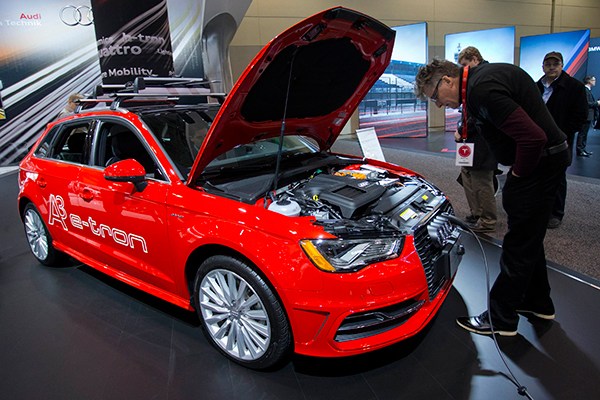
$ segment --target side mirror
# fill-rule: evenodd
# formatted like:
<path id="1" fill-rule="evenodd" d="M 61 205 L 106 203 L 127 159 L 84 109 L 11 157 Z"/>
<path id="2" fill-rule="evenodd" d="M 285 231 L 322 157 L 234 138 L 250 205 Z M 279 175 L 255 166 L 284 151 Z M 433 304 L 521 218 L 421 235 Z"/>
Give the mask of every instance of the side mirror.
<path id="1" fill-rule="evenodd" d="M 129 182 L 133 183 L 137 191 L 142 191 L 147 187 L 146 172 L 143 166 L 137 161 L 133 159 L 126 159 L 112 164 L 104 169 L 104 179 L 114 182 Z"/>

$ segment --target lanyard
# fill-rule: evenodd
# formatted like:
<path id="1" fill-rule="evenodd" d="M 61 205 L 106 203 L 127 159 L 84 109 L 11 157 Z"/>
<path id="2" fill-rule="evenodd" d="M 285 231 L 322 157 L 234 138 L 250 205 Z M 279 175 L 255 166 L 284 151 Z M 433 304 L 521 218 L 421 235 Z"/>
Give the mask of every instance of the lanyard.
<path id="1" fill-rule="evenodd" d="M 463 120 L 461 136 L 463 143 L 467 138 L 467 118 L 468 120 L 467 113 L 466 97 L 467 87 L 467 80 L 468 76 L 469 66 L 465 66 L 463 69 L 462 82 L 461 90 L 462 102 L 462 114 Z"/>

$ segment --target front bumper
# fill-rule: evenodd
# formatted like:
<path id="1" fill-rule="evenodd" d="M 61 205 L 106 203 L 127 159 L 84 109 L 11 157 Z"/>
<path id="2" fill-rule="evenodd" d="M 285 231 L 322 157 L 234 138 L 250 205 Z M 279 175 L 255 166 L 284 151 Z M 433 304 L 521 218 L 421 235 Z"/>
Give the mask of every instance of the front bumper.
<path id="1" fill-rule="evenodd" d="M 320 357 L 334 357 L 355 355 L 385 347 L 411 337 L 424 329 L 436 314 L 448 293 L 464 250 L 457 230 L 441 248 L 429 243 L 429 235 L 417 229 L 414 237 L 408 237 L 402 254 L 398 259 L 373 265 L 356 274 L 327 274 L 325 287 L 330 289 L 316 292 L 306 292 L 288 293 L 289 298 L 294 300 L 289 313 L 295 340 L 295 353 Z"/>

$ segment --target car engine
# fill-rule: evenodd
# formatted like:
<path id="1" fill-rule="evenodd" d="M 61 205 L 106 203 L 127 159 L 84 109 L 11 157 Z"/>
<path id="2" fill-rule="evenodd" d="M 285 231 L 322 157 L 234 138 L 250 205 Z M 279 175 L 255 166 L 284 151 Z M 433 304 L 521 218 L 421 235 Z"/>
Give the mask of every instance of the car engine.
<path id="1" fill-rule="evenodd" d="M 451 207 L 442 192 L 418 176 L 392 174 L 387 170 L 367 164 L 350 165 L 329 173 L 318 170 L 312 176 L 277 191 L 276 200 L 269 208 L 273 211 L 292 216 L 312 216 L 329 231 L 333 231 L 338 234 L 345 229 L 358 230 L 364 235 L 365 230 L 375 230 L 378 234 L 387 231 L 407 233 L 434 211 L 442 208 L 444 212 Z"/>

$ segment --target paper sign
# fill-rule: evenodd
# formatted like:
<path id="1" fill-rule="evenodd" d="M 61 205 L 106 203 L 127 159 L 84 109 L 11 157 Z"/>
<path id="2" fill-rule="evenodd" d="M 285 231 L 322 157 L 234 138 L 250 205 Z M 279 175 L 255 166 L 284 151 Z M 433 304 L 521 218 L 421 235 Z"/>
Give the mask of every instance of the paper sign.
<path id="1" fill-rule="evenodd" d="M 385 161 L 384 155 L 381 148 L 379 141 L 374 128 L 370 127 L 371 128 L 357 129 L 356 132 L 363 155 L 367 158 L 381 161 Z"/>

